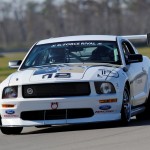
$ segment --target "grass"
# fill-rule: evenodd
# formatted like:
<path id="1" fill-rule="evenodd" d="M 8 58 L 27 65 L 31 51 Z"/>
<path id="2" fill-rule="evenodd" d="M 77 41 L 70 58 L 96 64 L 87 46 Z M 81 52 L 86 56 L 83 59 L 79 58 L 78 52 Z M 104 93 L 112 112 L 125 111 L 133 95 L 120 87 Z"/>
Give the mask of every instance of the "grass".
<path id="1" fill-rule="evenodd" d="M 150 47 L 145 47 L 147 48 L 138 48 L 138 51 L 139 53 L 149 57 L 150 59 Z"/>
<path id="2" fill-rule="evenodd" d="M 12 69 L 8 68 L 8 62 L 11 60 L 22 60 L 24 57 L 26 53 L 22 52 L 19 52 L 15 53 L 9 53 L 4 55 L 4 57 L 0 57 L 0 82 L 4 80 L 7 76 L 16 71 L 16 69 Z M 148 47 L 149 48 L 145 47 L 147 48 L 140 48 L 138 49 L 139 53 L 143 54 L 144 55 L 149 57 L 150 59 L 150 48 Z"/>
<path id="3" fill-rule="evenodd" d="M 15 53 L 8 53 L 6 54 L 2 57 L 0 57 L 0 82 L 4 80 L 8 75 L 16 71 L 16 69 L 12 69 L 8 68 L 8 62 L 11 60 L 22 60 L 24 58 L 25 54 L 24 52 L 19 52 Z"/>

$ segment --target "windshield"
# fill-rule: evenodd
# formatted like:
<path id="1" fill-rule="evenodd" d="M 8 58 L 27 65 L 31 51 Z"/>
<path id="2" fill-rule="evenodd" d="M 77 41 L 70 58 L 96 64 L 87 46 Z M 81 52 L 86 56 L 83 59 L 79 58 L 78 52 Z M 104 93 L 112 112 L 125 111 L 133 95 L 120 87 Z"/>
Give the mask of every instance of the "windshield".
<path id="1" fill-rule="evenodd" d="M 73 42 L 68 42 L 54 43 L 39 45 L 35 45 L 30 52 L 22 65 L 20 69 L 23 69 L 31 67 L 47 65 L 55 64 L 68 63 L 104 63 L 119 64 L 121 63 L 120 60 L 119 54 L 116 42 L 108 41 L 77 41 Z"/>

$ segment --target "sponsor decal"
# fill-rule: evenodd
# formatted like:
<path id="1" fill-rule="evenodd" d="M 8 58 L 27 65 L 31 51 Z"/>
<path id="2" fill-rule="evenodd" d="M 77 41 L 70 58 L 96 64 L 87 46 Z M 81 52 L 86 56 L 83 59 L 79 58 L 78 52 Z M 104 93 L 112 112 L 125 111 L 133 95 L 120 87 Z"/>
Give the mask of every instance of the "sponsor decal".
<path id="1" fill-rule="evenodd" d="M 142 78 L 138 79 L 136 81 L 137 84 L 141 84 L 142 82 Z"/>
<path id="2" fill-rule="evenodd" d="M 67 43 L 63 42 L 65 43 L 53 44 L 49 46 L 52 48 L 58 47 L 61 48 L 65 47 L 66 49 L 66 47 L 79 46 L 98 46 L 103 44 L 99 42 L 87 41 L 85 42 L 65 42 Z"/>
<path id="3" fill-rule="evenodd" d="M 95 113 L 110 113 L 115 111 L 113 110 L 104 110 L 106 111 L 102 110 L 97 110 L 99 111 L 95 111 Z"/>
<path id="4" fill-rule="evenodd" d="M 111 106 L 109 105 L 102 105 L 98 108 L 101 110 L 107 110 L 111 109 Z"/>
<path id="5" fill-rule="evenodd" d="M 18 115 L 11 114 L 9 115 L 3 115 L 3 117 L 8 118 L 18 118 L 20 116 Z"/>
<path id="6" fill-rule="evenodd" d="M 40 67 L 40 69 L 35 71 L 33 75 L 47 74 L 52 73 L 50 74 L 55 73 L 58 71 L 58 67 L 46 67 L 41 69 Z"/>
<path id="7" fill-rule="evenodd" d="M 99 74 L 97 74 L 97 77 L 101 77 L 101 78 L 103 77 Z"/>
<path id="8" fill-rule="evenodd" d="M 70 78 L 71 76 L 71 74 L 69 73 L 57 73 L 55 76 L 55 78 Z"/>
<path id="9" fill-rule="evenodd" d="M 66 73 L 71 76 L 70 72 L 71 73 L 83 73 L 87 67 L 83 66 L 84 67 L 80 66 L 73 65 L 70 65 L 66 66 L 62 66 L 59 71 L 59 73 L 65 73 L 66 75 Z"/>
<path id="10" fill-rule="evenodd" d="M 58 108 L 58 102 L 52 102 L 51 105 L 52 110 L 54 110 Z"/>
<path id="11" fill-rule="evenodd" d="M 99 74 L 96 76 L 99 77 L 105 76 L 118 78 L 119 76 L 118 72 L 117 72 L 113 70 L 114 71 L 110 70 L 104 69 L 99 69 Z"/>
<path id="12" fill-rule="evenodd" d="M 5 113 L 8 114 L 14 114 L 16 112 L 13 110 L 6 110 Z"/>

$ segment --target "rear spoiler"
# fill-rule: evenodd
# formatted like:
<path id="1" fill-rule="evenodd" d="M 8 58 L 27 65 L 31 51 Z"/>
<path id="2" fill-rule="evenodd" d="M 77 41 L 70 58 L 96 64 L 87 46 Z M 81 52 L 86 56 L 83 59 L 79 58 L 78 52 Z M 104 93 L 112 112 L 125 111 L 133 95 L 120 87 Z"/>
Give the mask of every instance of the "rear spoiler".
<path id="1" fill-rule="evenodd" d="M 150 33 L 148 33 L 144 35 L 132 35 L 122 36 L 122 37 L 127 39 L 130 40 L 147 40 L 147 44 L 150 45 Z"/>

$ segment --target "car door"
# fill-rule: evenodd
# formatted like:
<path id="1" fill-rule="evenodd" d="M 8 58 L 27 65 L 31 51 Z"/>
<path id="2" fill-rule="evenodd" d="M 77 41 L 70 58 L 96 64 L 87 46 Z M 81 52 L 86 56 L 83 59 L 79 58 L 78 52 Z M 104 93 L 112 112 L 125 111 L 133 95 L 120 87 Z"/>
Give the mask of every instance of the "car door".
<path id="1" fill-rule="evenodd" d="M 127 74 L 130 82 L 131 92 L 132 105 L 135 106 L 139 105 L 144 103 L 147 96 L 146 92 L 147 90 L 147 81 L 148 79 L 146 71 L 144 67 L 143 62 L 129 63 L 127 63 L 128 57 L 128 55 L 132 54 L 136 54 L 136 51 L 135 51 L 133 46 L 127 41 L 123 41 L 122 43 L 122 47 L 126 64 L 126 66 L 128 69 Z"/>

